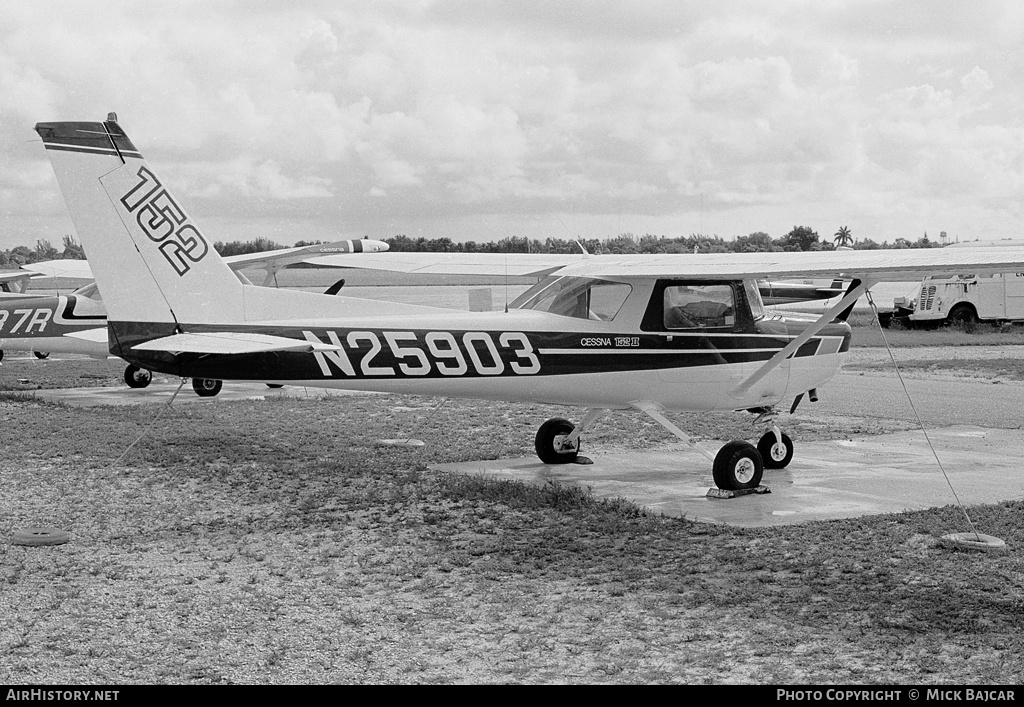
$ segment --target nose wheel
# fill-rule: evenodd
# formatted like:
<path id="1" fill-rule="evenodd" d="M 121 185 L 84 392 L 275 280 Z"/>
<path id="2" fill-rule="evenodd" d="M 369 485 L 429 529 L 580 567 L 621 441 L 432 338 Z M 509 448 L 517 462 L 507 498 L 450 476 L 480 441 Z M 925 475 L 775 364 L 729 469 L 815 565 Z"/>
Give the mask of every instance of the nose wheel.
<path id="1" fill-rule="evenodd" d="M 569 438 L 576 427 L 566 419 L 554 418 L 548 420 L 540 426 L 535 438 L 535 450 L 540 460 L 546 464 L 565 464 L 575 462 L 579 454 L 580 447 L 578 435 L 574 441 Z"/>
<path id="2" fill-rule="evenodd" d="M 580 455 L 580 440 L 583 432 L 591 427 L 604 413 L 604 409 L 595 408 L 588 411 L 578 426 L 569 421 L 561 418 L 551 418 L 541 425 L 535 437 L 535 450 L 540 460 L 546 464 L 591 464 L 591 460 Z"/>
<path id="3" fill-rule="evenodd" d="M 762 458 L 764 467 L 768 469 L 778 469 L 785 468 L 793 458 L 794 446 L 790 437 L 780 431 L 774 430 L 766 433 L 761 437 L 757 445 L 757 450 Z"/>

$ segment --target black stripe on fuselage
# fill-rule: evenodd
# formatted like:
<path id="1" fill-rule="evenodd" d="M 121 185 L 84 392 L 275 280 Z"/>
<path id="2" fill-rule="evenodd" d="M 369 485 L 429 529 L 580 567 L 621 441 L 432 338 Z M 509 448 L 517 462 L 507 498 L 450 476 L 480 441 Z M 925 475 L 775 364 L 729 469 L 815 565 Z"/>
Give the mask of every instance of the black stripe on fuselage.
<path id="1" fill-rule="evenodd" d="M 254 354 L 180 354 L 134 351 L 131 346 L 175 333 L 174 324 L 110 323 L 116 343 L 111 352 L 141 366 L 173 375 L 210 378 L 298 380 L 534 376 L 661 370 L 767 361 L 788 343 L 792 337 L 736 333 L 731 335 L 674 334 L 670 336 L 646 334 L 596 335 L 553 332 L 343 328 L 183 326 L 188 333 L 244 331 L 340 346 L 342 350 L 316 353 L 296 352 L 273 352 Z M 830 342 L 822 351 L 841 352 L 849 349 L 849 329 L 812 338 L 793 354 L 798 358 L 816 355 L 824 337 Z"/>
<path id="2" fill-rule="evenodd" d="M 97 322 L 104 321 L 108 318 L 104 315 L 84 315 L 76 314 L 75 310 L 78 303 L 78 297 L 74 295 L 66 295 L 67 302 L 61 315 L 62 318 L 69 321 L 92 321 Z"/>

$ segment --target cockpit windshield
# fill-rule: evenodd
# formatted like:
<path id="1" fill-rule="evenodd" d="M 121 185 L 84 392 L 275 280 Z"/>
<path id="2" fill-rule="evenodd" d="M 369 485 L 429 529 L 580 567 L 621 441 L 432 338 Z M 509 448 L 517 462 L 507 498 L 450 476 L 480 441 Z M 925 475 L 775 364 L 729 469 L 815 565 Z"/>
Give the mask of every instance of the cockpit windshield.
<path id="1" fill-rule="evenodd" d="M 627 284 L 590 278 L 550 276 L 541 280 L 511 303 L 510 308 L 536 310 L 576 318 L 606 321 L 612 320 L 618 312 L 631 290 L 631 286 Z"/>

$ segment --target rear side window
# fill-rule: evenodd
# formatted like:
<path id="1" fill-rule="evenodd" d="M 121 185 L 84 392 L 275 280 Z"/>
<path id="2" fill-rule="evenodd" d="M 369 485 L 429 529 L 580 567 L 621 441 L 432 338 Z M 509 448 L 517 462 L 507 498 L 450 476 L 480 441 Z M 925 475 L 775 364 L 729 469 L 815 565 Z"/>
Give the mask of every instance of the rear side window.
<path id="1" fill-rule="evenodd" d="M 666 287 L 663 294 L 663 327 L 668 330 L 701 329 L 723 327 L 732 327 L 735 323 L 735 305 L 733 288 L 727 284 L 711 284 L 709 285 L 675 285 Z"/>

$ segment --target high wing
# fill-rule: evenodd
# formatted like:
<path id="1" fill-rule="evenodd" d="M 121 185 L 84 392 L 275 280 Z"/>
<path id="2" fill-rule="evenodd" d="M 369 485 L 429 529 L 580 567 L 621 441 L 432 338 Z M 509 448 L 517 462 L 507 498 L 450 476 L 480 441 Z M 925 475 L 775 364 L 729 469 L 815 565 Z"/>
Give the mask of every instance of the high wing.
<path id="1" fill-rule="evenodd" d="M 822 278 L 832 281 L 839 273 L 847 280 L 876 275 L 875 281 L 894 281 L 913 280 L 938 271 L 981 272 L 1000 272 L 1015 271 L 1024 267 L 1024 246 L 1009 246 L 1001 248 L 948 248 L 884 250 L 751 253 L 599 255 L 425 253 L 421 252 L 368 254 L 344 263 L 348 267 L 410 273 L 510 275 L 557 275 L 613 278 L 620 276 L 694 278 L 717 280 L 746 279 Z"/>
<path id="2" fill-rule="evenodd" d="M 329 243 L 224 257 L 224 261 L 235 271 L 252 268 L 265 270 L 267 274 L 263 284 L 270 285 L 278 270 L 289 265 L 303 262 L 323 267 L 341 267 L 345 255 L 356 253 L 381 253 L 388 249 L 388 244 L 382 241 L 366 239 L 336 241 Z M 67 260 L 43 261 L 24 265 L 22 269 L 31 273 L 21 277 L 62 277 L 88 279 L 94 278 L 88 260 Z"/>
<path id="3" fill-rule="evenodd" d="M 644 255 L 609 255 L 595 256 L 560 269 L 558 275 L 604 278 L 631 276 L 714 280 L 817 277 L 828 278 L 840 273 L 847 279 L 871 280 L 875 282 L 914 280 L 939 271 L 970 272 L 1007 272 L 1024 270 L 1024 247 L 1001 248 L 949 248 L 849 251 Z"/>
<path id="4" fill-rule="evenodd" d="M 393 252 L 385 254 L 366 254 L 355 260 L 326 258 L 312 258 L 307 261 L 314 264 L 328 264 L 351 268 L 380 270 L 392 272 L 445 275 L 470 274 L 497 276 L 544 276 L 565 266 L 579 262 L 593 256 L 580 254 L 470 253 Z"/>
<path id="5" fill-rule="evenodd" d="M 337 264 L 341 267 L 416 274 L 447 275 L 470 275 L 500 277 L 542 277 L 556 272 L 569 265 L 601 261 L 610 256 L 592 256 L 588 254 L 460 253 L 392 252 L 385 255 L 371 255 Z M 806 283 L 759 281 L 762 298 L 767 306 L 814 300 L 828 299 L 842 294 L 844 290 L 842 279 L 829 279 L 827 288 Z M 316 263 L 321 259 L 311 259 Z"/>

